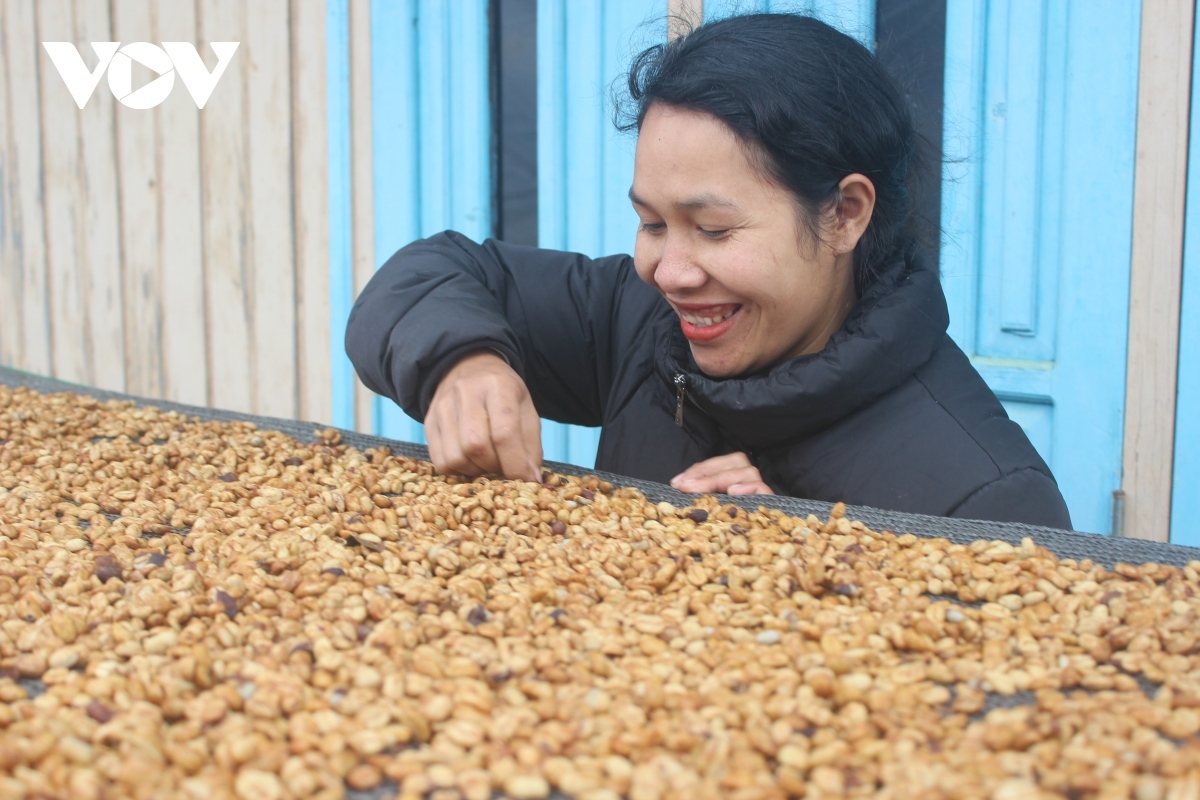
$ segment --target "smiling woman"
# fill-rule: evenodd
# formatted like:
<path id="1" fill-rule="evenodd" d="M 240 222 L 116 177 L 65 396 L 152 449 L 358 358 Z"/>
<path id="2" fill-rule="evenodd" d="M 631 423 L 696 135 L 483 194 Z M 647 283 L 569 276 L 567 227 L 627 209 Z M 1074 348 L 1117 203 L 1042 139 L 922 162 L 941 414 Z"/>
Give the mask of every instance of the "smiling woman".
<path id="1" fill-rule="evenodd" d="M 924 513 L 1070 527 L 1070 517 L 1047 466 L 948 336 L 946 302 L 935 270 L 927 265 L 910 231 L 910 199 L 918 146 L 909 114 L 895 87 L 865 47 L 821 22 L 797 15 L 745 15 L 710 23 L 637 56 L 629 75 L 629 127 L 639 132 L 631 201 L 640 219 L 635 253 L 598 259 L 490 241 L 478 245 L 451 231 L 404 247 L 376 274 L 355 305 L 347 331 L 347 350 L 365 384 L 424 420 L 432 459 L 443 470 L 538 480 L 542 455 L 538 417 L 603 427 L 596 467 L 634 477 L 671 482 L 685 492 L 776 493 Z"/>
<path id="2" fill-rule="evenodd" d="M 727 377 L 761 371 L 789 358 L 818 352 L 839 328 L 857 300 L 853 280 L 853 249 L 870 222 L 875 196 L 873 184 L 860 174 L 847 175 L 841 182 L 841 214 L 832 222 L 830 232 L 819 241 L 798 224 L 796 205 L 787 191 L 761 173 L 747 150 L 726 124 L 710 114 L 658 103 L 646 114 L 639 137 L 634 186 L 629 195 L 641 218 L 634 259 L 639 278 L 656 287 L 680 317 L 682 331 L 701 370 L 712 377 Z"/>

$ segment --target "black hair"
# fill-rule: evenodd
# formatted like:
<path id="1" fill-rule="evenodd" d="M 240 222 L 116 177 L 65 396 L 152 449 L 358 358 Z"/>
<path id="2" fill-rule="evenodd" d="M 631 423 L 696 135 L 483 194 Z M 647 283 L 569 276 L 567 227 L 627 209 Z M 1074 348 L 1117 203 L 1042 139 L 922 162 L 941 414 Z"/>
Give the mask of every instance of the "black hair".
<path id="1" fill-rule="evenodd" d="M 839 182 L 849 174 L 860 173 L 872 180 L 877 194 L 872 220 L 854 250 L 854 283 L 860 295 L 897 253 L 914 243 L 912 197 L 923 156 L 910 112 L 901 92 L 870 51 L 850 37 L 814 18 L 790 14 L 747 14 L 705 23 L 669 42 L 648 48 L 634 58 L 627 77 L 629 103 L 618 104 L 618 128 L 639 131 L 648 111 L 656 102 L 711 114 L 732 130 L 768 175 L 795 196 L 806 228 L 820 240 L 820 217 L 840 205 Z"/>

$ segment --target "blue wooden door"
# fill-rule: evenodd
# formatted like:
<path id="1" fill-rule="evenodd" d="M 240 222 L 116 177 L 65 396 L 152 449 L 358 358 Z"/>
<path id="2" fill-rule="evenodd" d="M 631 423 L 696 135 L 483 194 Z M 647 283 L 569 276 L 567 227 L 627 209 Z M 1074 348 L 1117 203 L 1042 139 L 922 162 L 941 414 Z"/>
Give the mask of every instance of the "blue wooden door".
<path id="1" fill-rule="evenodd" d="M 571 0 L 539 0 L 537 7 L 538 85 L 538 230 L 540 247 L 578 252 L 594 257 L 632 252 L 638 222 L 626 195 L 632 182 L 635 136 L 615 130 L 610 90 L 639 50 L 665 40 L 667 0 L 610 0 L 590 2 Z M 594 467 L 600 430 L 544 421 L 542 435 L 546 459 Z"/>
<path id="2" fill-rule="evenodd" d="M 1174 474 L 1170 537 L 1172 542 L 1200 547 L 1200 82 L 1200 47 L 1194 46 L 1194 53 L 1183 271 L 1183 291 L 1182 295 L 1174 458 Z M 1196 34 L 1200 35 L 1200 16 L 1197 16 Z"/>
<path id="3" fill-rule="evenodd" d="M 946 39 L 945 142 L 941 268 L 951 314 L 951 333 L 1054 471 L 1078 530 L 1106 533 L 1110 530 L 1112 492 L 1120 486 L 1123 425 L 1140 11 L 1139 0 L 957 0 L 948 4 Z"/>
<path id="4" fill-rule="evenodd" d="M 373 0 L 371 6 L 373 168 L 374 178 L 375 251 L 377 267 L 407 243 L 451 228 L 479 242 L 488 237 L 492 231 L 488 29 L 487 0 Z M 407 441 L 424 442 L 423 426 L 406 415 L 391 399 L 375 398 L 375 430 L 382 436 Z"/>

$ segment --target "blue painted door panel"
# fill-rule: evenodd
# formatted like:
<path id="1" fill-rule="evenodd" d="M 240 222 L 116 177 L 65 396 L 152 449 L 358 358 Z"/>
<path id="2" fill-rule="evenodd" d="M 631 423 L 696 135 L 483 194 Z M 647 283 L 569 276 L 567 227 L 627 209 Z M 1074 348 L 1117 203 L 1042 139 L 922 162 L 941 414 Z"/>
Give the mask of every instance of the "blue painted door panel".
<path id="1" fill-rule="evenodd" d="M 375 249 L 377 267 L 408 242 L 452 228 L 480 242 L 491 234 L 490 120 L 487 0 L 372 0 L 371 9 Z M 376 398 L 375 428 L 381 435 L 407 441 L 424 442 L 423 427 L 387 398 Z"/>
<path id="2" fill-rule="evenodd" d="M 635 136 L 615 130 L 610 91 L 638 51 L 665 39 L 666 0 L 607 0 L 603 2 L 577 2 L 573 0 L 538 0 L 538 226 L 540 247 L 580 252 L 592 257 L 632 252 L 638 221 L 626 195 L 632 182 Z M 594 467 L 600 430 L 543 420 L 543 443 L 546 459 Z"/>
<path id="3" fill-rule="evenodd" d="M 1194 47 L 1194 54 L 1184 249 L 1183 284 L 1179 354 L 1173 494 L 1170 537 L 1173 543 L 1200 546 L 1200 81 L 1200 47 Z M 1196 34 L 1200 34 L 1200 16 L 1197 16 Z"/>
<path id="4" fill-rule="evenodd" d="M 1054 471 L 1078 530 L 1108 532 L 1111 522 L 1111 492 L 1120 486 L 1136 109 L 1140 2 L 1131 0 L 955 0 L 947 9 L 942 269 L 954 337 Z"/>

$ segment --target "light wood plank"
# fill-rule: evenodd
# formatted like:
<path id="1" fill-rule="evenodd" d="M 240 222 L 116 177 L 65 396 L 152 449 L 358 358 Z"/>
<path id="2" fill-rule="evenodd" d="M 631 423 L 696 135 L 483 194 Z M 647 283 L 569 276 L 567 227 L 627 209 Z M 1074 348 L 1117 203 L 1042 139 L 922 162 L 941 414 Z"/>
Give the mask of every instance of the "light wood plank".
<path id="1" fill-rule="evenodd" d="M 9 100 L 8 81 L 9 77 L 7 41 L 10 37 L 7 16 L 0 7 L 0 366 L 18 367 L 21 359 L 21 330 L 23 317 L 21 305 L 21 274 L 17 266 L 17 245 L 19 216 L 15 210 L 16 188 L 15 178 L 16 162 L 16 148 L 12 142 L 11 121 L 16 114 Z"/>
<path id="2" fill-rule="evenodd" d="M 160 261 L 161 256 L 159 202 L 158 110 L 135 110 L 119 106 L 116 113 L 119 202 L 123 256 L 122 271 L 126 388 L 130 393 L 157 398 L 164 396 L 165 367 L 161 342 L 163 324 Z M 120 0 L 112 5 L 113 40 L 123 42 L 158 42 L 152 0 Z"/>
<path id="3" fill-rule="evenodd" d="M 353 268 L 355 297 L 360 293 L 375 271 L 373 179 L 373 126 L 372 119 L 370 5 L 362 0 L 349 3 L 351 73 L 351 97 Z M 355 428 L 362 432 L 373 433 L 373 412 L 375 395 L 355 377 Z"/>
<path id="4" fill-rule="evenodd" d="M 15 148 L 11 143 L 10 121 L 15 113 L 9 101 L 7 56 L 8 22 L 4 10 L 0 7 L 0 366 L 17 367 L 21 356 L 21 333 L 22 317 L 20 283 L 20 273 L 17 267 L 16 243 L 18 218 L 13 207 L 14 194 Z"/>
<path id="5" fill-rule="evenodd" d="M 0 63 L 0 82 L 4 83 L 9 112 L 0 123 L 7 131 L 9 146 L 7 168 L 2 187 L 11 228 L 10 248 L 4 255 L 5 288 L 12 287 L 13 292 L 0 297 L 0 312 L 8 316 L 12 304 L 12 319 L 18 323 L 18 351 L 7 364 L 45 376 L 53 373 L 52 331 L 50 325 L 49 287 L 45 233 L 41 128 L 41 96 L 45 81 L 39 74 L 40 38 L 36 19 L 35 0 L 5 0 L 0 6 L 4 21 L 3 59 Z M 56 72 L 45 79 L 59 80 L 62 95 L 71 100 Z"/>
<path id="6" fill-rule="evenodd" d="M 258 393 L 256 411 L 270 416 L 295 418 L 298 410 L 295 269 L 292 209 L 290 113 L 291 109 L 289 8 L 286 2 L 248 3 L 247 42 L 242 45 L 247 69 L 250 205 L 252 221 L 253 303 L 253 333 L 257 364 Z"/>
<path id="7" fill-rule="evenodd" d="M 673 39 L 699 25 L 703 22 L 703 0 L 668 0 L 668 38 Z"/>
<path id="8" fill-rule="evenodd" d="M 291 0 L 292 36 L 292 114 L 295 253 L 297 282 L 297 334 L 299 390 L 299 415 L 302 419 L 328 423 L 332 422 L 329 302 L 330 265 L 329 242 L 327 105 L 325 92 L 326 72 L 325 10 L 322 4 L 304 0 Z"/>
<path id="9" fill-rule="evenodd" d="M 114 116 L 116 100 L 107 88 L 107 80 L 103 82 L 82 111 L 74 107 L 68 110 L 79 115 L 80 141 L 80 174 L 83 208 L 82 250 L 85 260 L 82 265 L 86 270 L 87 337 L 90 345 L 90 385 L 113 391 L 125 391 L 125 344 L 121 265 L 121 248 Z M 95 41 L 113 41 L 108 3 L 74 0 L 79 46 Z"/>
<path id="10" fill-rule="evenodd" d="M 84 271 L 84 188 L 81 181 L 79 111 L 43 48 L 39 52 L 39 73 L 46 77 L 40 99 L 40 116 L 42 140 L 46 257 L 49 288 L 49 308 L 52 325 L 52 371 L 55 378 L 90 385 L 94 382 L 91 355 L 92 344 L 87 334 L 87 277 Z M 89 67 L 95 65 L 95 56 L 89 44 L 78 39 L 71 0 L 39 0 L 36 5 L 38 16 L 38 41 L 69 41 L 76 44 Z"/>
<path id="11" fill-rule="evenodd" d="M 165 399 L 202 406 L 209 403 L 204 244 L 203 236 L 200 115 L 191 97 L 180 80 L 166 101 L 158 107 L 157 154 L 159 180 L 157 197 L 160 229 L 158 259 L 161 311 L 168 323 L 162 326 L 160 339 L 164 366 L 163 390 Z M 189 41 L 199 46 L 194 1 L 153 0 L 157 41 Z M 205 40 L 201 56 L 212 55 Z"/>
<path id="12" fill-rule="evenodd" d="M 209 402 L 216 407 L 252 413 L 256 405 L 254 377 L 258 359 L 253 346 L 250 293 L 254 282 L 247 244 L 250 233 L 246 131 L 247 111 L 247 51 L 237 51 L 201 115 L 204 240 L 210 392 Z M 247 41 L 245 6 L 240 0 L 198 0 L 198 29 L 200 41 Z"/>
<path id="13" fill-rule="evenodd" d="M 1191 59 L 1194 5 L 1190 0 L 1161 0 L 1143 3 L 1136 158 L 1123 478 L 1126 499 L 1124 528 L 1128 536 L 1165 542 L 1169 539 L 1186 178 Z"/>

